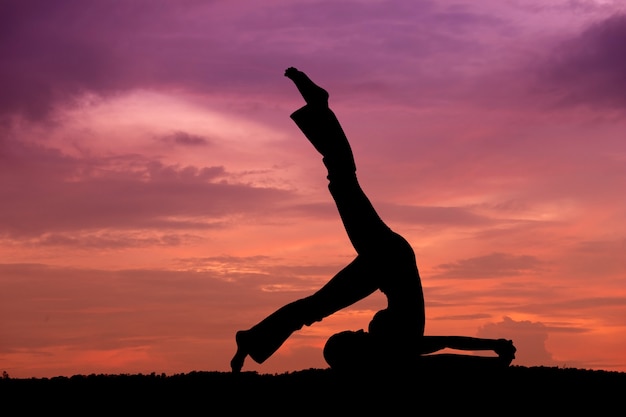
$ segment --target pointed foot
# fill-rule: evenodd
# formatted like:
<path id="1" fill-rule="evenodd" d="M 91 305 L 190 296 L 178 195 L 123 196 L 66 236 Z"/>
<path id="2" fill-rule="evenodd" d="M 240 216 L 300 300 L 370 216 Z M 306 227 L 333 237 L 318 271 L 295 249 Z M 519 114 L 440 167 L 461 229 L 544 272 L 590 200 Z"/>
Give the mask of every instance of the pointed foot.
<path id="1" fill-rule="evenodd" d="M 247 349 L 245 348 L 245 344 L 243 340 L 245 339 L 246 331 L 238 331 L 236 334 L 237 351 L 234 356 L 231 360 L 231 369 L 233 373 L 239 373 L 243 366 L 245 359 L 248 355 Z"/>
<path id="2" fill-rule="evenodd" d="M 286 68 L 286 70 L 284 75 L 293 81 L 296 86 L 308 105 L 328 107 L 328 103 L 329 95 L 327 91 L 317 85 L 304 73 L 293 67 Z"/>
<path id="3" fill-rule="evenodd" d="M 499 358 L 507 364 L 510 364 L 515 357 L 515 353 L 517 349 L 515 347 L 512 340 L 502 339 L 498 339 L 499 346 L 495 349 L 495 353 L 499 356 Z"/>

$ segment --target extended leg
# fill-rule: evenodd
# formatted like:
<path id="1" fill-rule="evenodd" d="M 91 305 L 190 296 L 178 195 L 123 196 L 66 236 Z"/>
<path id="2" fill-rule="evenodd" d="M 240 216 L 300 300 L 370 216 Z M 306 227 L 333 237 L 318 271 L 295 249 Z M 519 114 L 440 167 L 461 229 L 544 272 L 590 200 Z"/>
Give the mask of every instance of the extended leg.
<path id="1" fill-rule="evenodd" d="M 384 237 L 393 233 L 382 221 L 369 200 L 361 188 L 356 177 L 356 167 L 352 151 L 347 138 L 335 114 L 328 108 L 326 91 L 312 82 L 307 75 L 293 68 L 286 70 L 286 75 L 293 81 L 305 99 L 307 105 L 294 112 L 291 117 L 306 137 L 323 157 L 323 161 L 328 170 L 329 189 L 337 205 L 340 215 L 352 244 L 359 254 L 368 252 L 368 246 L 372 248 L 371 252 L 385 245 Z"/>
<path id="2" fill-rule="evenodd" d="M 285 341 L 291 334 L 306 325 L 310 325 L 366 297 L 377 290 L 377 283 L 367 273 L 370 269 L 362 258 L 358 257 L 343 269 L 318 291 L 312 295 L 286 305 L 270 315 L 249 330 L 239 331 L 236 336 L 237 351 L 231 362 L 232 372 L 240 372 L 245 359 L 248 355 L 258 363 L 262 363 L 272 355 Z"/>
<path id="3" fill-rule="evenodd" d="M 329 170 L 329 175 L 354 175 L 356 170 L 351 149 L 343 130 L 335 115 L 328 107 L 328 92 L 317 85 L 304 73 L 290 66 L 285 72 L 285 76 L 293 81 L 307 104 L 293 113 L 291 117 L 307 138 L 324 158 L 324 162 Z"/>

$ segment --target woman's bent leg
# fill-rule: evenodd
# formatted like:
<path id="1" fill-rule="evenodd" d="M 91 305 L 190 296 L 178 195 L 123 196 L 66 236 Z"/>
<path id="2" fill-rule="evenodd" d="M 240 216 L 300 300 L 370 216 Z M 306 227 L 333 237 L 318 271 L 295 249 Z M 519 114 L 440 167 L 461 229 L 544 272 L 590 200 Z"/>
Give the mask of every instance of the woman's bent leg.
<path id="1" fill-rule="evenodd" d="M 294 331 L 301 329 L 304 324 L 308 326 L 366 297 L 378 289 L 376 283 L 367 273 L 369 269 L 362 258 L 358 257 L 343 269 L 318 291 L 312 295 L 288 304 L 282 307 L 248 330 L 237 332 L 236 339 L 238 350 L 231 362 L 231 367 L 235 373 L 240 370 L 247 354 L 258 363 L 262 363 L 276 351 Z"/>

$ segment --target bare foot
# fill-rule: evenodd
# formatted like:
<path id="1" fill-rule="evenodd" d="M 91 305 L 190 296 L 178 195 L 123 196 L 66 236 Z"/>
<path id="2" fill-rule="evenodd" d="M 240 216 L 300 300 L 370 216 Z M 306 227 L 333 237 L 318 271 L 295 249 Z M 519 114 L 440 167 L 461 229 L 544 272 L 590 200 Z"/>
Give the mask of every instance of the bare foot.
<path id="1" fill-rule="evenodd" d="M 234 356 L 231 360 L 231 368 L 233 373 L 239 373 L 243 366 L 245 359 L 248 355 L 247 350 L 244 345 L 245 345 L 244 339 L 247 331 L 238 331 L 236 334 L 237 351 Z"/>
<path id="2" fill-rule="evenodd" d="M 329 95 L 327 91 L 317 85 L 304 73 L 291 66 L 285 72 L 285 76 L 292 80 L 305 100 L 308 105 L 328 107 L 328 101 Z"/>
<path id="3" fill-rule="evenodd" d="M 510 363 L 515 357 L 516 348 L 514 346 L 512 340 L 498 339 L 499 346 L 495 349 L 494 348 L 495 353 L 499 356 L 499 358 L 508 363 Z"/>

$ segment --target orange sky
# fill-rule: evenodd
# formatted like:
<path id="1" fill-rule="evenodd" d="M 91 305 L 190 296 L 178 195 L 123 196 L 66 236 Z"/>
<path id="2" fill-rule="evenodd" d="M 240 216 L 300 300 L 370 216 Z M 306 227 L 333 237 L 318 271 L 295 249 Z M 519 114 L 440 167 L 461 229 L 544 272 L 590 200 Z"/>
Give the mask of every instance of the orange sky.
<path id="1" fill-rule="evenodd" d="M 241 1 L 224 2 L 87 2 L 63 0 L 54 4 L 10 1 L 1 5 L 2 51 L 0 118 L 0 368 L 14 378 L 100 373 L 228 371 L 236 330 L 248 328 L 279 307 L 315 291 L 355 256 L 326 187 L 326 173 L 320 158 L 288 116 L 304 102 L 282 72 L 296 65 L 331 92 L 331 104 L 351 140 L 361 184 L 386 222 L 413 245 L 423 282 L 427 312 L 426 334 L 513 338 L 518 350 L 514 364 L 557 366 L 626 371 L 626 221 L 625 60 L 626 16 L 619 1 L 491 1 L 305 2 L 269 1 L 255 6 Z M 297 333 L 264 365 L 248 360 L 244 369 L 270 373 L 326 366 L 320 351 L 329 335 L 341 330 L 366 328 L 371 316 L 386 305 L 382 294 L 377 294 Z"/>

